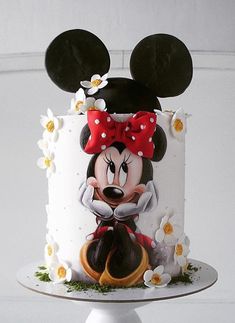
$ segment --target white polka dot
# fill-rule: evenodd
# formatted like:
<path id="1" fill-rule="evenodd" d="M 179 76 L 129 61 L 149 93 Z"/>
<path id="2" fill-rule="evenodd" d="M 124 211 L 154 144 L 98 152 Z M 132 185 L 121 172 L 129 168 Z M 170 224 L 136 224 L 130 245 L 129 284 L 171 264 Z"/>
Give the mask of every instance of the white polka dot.
<path id="1" fill-rule="evenodd" d="M 141 123 L 140 127 L 142 130 L 145 129 L 146 126 L 142 124 Z"/>
<path id="2" fill-rule="evenodd" d="M 143 156 L 143 152 L 142 151 L 138 151 L 138 155 L 141 156 Z"/>
<path id="3" fill-rule="evenodd" d="M 89 140 L 91 140 L 92 136 L 91 138 L 91 134 L 89 137 Z"/>
<path id="4" fill-rule="evenodd" d="M 111 118 L 109 117 L 107 117 L 107 122 L 110 122 L 111 120 Z"/>
<path id="5" fill-rule="evenodd" d="M 128 131 L 130 128 L 127 126 L 125 129 L 125 131 Z"/>
<path id="6" fill-rule="evenodd" d="M 154 118 L 150 118 L 150 122 L 153 123 L 154 122 Z"/>
<path id="7" fill-rule="evenodd" d="M 106 145 L 102 145 L 101 148 L 103 150 L 107 149 L 106 148 Z"/>
<path id="8" fill-rule="evenodd" d="M 106 138 L 106 133 L 103 132 L 101 135 L 102 138 Z"/>
<path id="9" fill-rule="evenodd" d="M 152 142 L 152 137 L 150 137 L 149 140 L 149 142 Z"/>
<path id="10" fill-rule="evenodd" d="M 136 139 L 135 136 L 132 136 L 132 140 L 134 141 Z"/>
<path id="11" fill-rule="evenodd" d="M 101 122 L 100 121 L 99 119 L 95 119 L 94 123 L 95 121 L 95 125 L 96 123 L 97 125 Z"/>

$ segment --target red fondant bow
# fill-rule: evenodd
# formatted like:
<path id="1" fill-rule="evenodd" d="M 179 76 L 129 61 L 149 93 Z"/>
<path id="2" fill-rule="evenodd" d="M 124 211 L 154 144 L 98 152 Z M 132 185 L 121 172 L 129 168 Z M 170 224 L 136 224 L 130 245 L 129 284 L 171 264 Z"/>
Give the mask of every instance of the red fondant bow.
<path id="1" fill-rule="evenodd" d="M 115 121 L 107 112 L 95 110 L 87 112 L 88 124 L 91 134 L 91 135 L 84 149 L 86 153 L 91 154 L 98 153 L 110 146 L 114 142 L 122 142 L 134 154 L 148 158 L 152 158 L 154 149 L 154 145 L 152 141 L 152 137 L 154 133 L 156 125 L 156 115 L 153 113 L 140 111 L 124 122 Z"/>

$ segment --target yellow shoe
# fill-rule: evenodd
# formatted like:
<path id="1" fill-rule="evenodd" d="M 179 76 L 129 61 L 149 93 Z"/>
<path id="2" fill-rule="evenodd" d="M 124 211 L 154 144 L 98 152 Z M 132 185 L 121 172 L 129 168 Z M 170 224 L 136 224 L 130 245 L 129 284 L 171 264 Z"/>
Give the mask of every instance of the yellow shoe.
<path id="1" fill-rule="evenodd" d="M 108 256 L 107 259 L 104 272 L 100 275 L 99 281 L 100 285 L 104 285 L 117 286 L 122 287 L 120 286 L 125 286 L 129 287 L 137 284 L 143 281 L 143 275 L 146 270 L 149 269 L 149 258 L 147 253 L 145 249 L 139 244 L 140 248 L 141 248 L 142 254 L 141 261 L 137 268 L 130 274 L 127 276 L 120 278 L 116 278 L 111 275 L 109 271 L 109 268 L 110 260 L 114 251 L 111 251 Z"/>

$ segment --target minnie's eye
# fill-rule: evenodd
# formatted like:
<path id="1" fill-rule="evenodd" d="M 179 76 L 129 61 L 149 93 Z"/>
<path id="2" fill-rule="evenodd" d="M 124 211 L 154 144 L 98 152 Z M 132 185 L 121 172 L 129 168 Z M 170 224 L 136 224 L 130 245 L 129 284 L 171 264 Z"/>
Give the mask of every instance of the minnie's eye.
<path id="1" fill-rule="evenodd" d="M 123 162 L 121 165 L 119 173 L 119 183 L 122 188 L 125 184 L 127 180 L 128 166 L 126 162 Z"/>
<path id="2" fill-rule="evenodd" d="M 110 184 L 110 186 L 113 182 L 115 174 L 115 165 L 111 160 L 109 164 L 108 163 L 107 172 L 107 176 L 108 184 Z"/>

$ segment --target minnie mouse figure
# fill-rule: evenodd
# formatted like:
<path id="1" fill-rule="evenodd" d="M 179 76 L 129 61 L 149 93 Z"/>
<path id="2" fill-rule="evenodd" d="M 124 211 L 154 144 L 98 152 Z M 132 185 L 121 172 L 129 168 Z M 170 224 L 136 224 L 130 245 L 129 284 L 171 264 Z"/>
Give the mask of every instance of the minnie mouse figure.
<path id="1" fill-rule="evenodd" d="M 153 169 L 152 162 L 158 162 L 164 157 L 167 147 L 167 140 L 164 130 L 157 124 L 157 114 L 153 112 L 154 108 L 161 111 L 161 107 L 157 97 L 166 97 L 180 95 L 188 86 L 192 77 L 192 63 L 190 54 L 184 44 L 178 39 L 172 36 L 163 34 L 156 34 L 145 38 L 136 46 L 132 53 L 130 63 L 130 69 L 133 79 L 125 78 L 107 78 L 107 84 L 92 95 L 96 99 L 103 99 L 106 103 L 107 111 L 92 110 L 87 112 L 87 123 L 82 130 L 80 138 L 80 144 L 84 152 L 92 155 L 88 165 L 86 179 L 79 188 L 79 201 L 95 215 L 98 229 L 87 237 L 87 241 L 80 251 L 80 261 L 85 273 L 90 277 L 101 284 L 106 284 L 114 286 L 132 286 L 142 281 L 144 272 L 156 264 L 155 242 L 152 238 L 140 232 L 136 223 L 140 216 L 145 216 L 157 207 L 159 197 L 157 187 L 153 179 Z M 49 46 L 46 56 L 46 64 L 48 73 L 54 82 L 66 91 L 76 92 L 81 85 L 95 73 L 102 75 L 108 72 L 110 64 L 109 54 L 103 43 L 94 35 L 84 30 L 72 30 L 59 35 Z M 90 91 L 85 89 L 87 95 Z M 60 64 L 56 63 L 59 59 Z"/>

